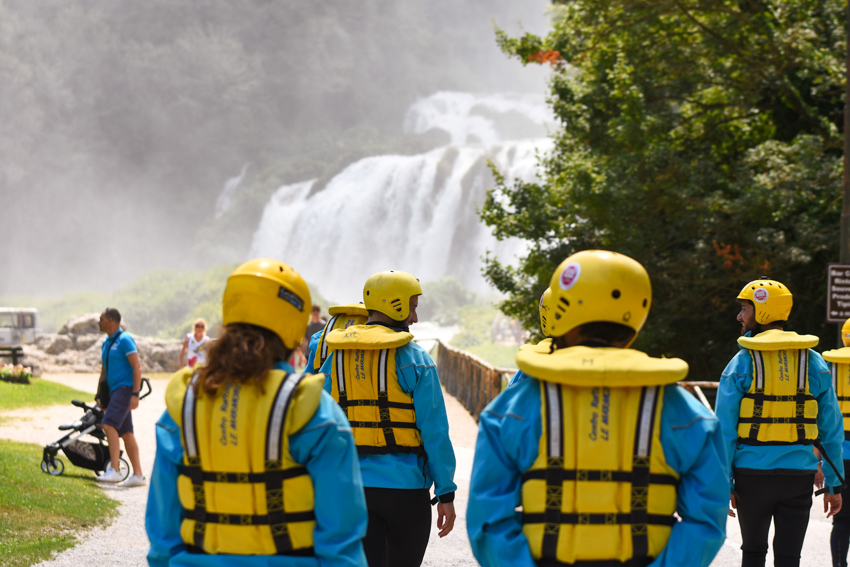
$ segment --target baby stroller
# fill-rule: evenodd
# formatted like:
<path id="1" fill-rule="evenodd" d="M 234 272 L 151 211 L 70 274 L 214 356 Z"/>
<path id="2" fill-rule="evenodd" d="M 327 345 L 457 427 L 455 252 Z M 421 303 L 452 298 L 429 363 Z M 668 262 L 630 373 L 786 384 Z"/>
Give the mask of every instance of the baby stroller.
<path id="1" fill-rule="evenodd" d="M 55 442 L 45 446 L 41 466 L 42 471 L 51 475 L 62 475 L 65 468 L 63 461 L 56 456 L 61 449 L 70 461 L 76 466 L 92 470 L 97 474 L 103 473 L 110 462 L 110 456 L 105 434 L 101 424 L 104 413 L 96 404 L 88 405 L 78 400 L 73 400 L 71 404 L 86 411 L 82 418 L 72 423 L 59 426 L 59 431 L 68 431 L 68 433 Z M 151 386 L 148 378 L 142 378 L 141 392 L 139 399 L 143 399 L 151 393 Z M 130 468 L 121 451 L 120 468 L 122 479 L 126 479 L 130 472 Z M 87 435 L 98 442 L 90 442 L 79 439 Z"/>

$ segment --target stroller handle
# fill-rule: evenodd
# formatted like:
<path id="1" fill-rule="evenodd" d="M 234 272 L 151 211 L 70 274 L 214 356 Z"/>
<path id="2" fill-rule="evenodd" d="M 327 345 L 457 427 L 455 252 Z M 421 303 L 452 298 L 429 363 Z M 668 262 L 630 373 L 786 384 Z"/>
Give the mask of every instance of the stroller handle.
<path id="1" fill-rule="evenodd" d="M 152 393 L 152 390 L 149 379 L 146 377 L 142 377 L 141 382 L 139 400 L 144 399 Z"/>

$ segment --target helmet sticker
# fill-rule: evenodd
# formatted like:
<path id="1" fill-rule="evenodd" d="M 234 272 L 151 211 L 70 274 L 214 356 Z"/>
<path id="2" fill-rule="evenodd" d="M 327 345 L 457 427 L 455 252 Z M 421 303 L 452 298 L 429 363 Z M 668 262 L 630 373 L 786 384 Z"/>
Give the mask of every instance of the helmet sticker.
<path id="1" fill-rule="evenodd" d="M 303 311 L 304 303 L 302 299 L 292 292 L 281 286 L 278 293 L 278 297 L 290 303 L 297 309 L 300 311 Z"/>
<path id="2" fill-rule="evenodd" d="M 564 268 L 559 279 L 559 284 L 562 290 L 569 290 L 574 286 L 580 277 L 581 269 L 581 264 L 574 262 Z"/>
<path id="3" fill-rule="evenodd" d="M 762 303 L 766 302 L 769 296 L 769 293 L 767 289 L 762 287 L 754 291 L 753 296 L 753 300 L 758 303 Z"/>

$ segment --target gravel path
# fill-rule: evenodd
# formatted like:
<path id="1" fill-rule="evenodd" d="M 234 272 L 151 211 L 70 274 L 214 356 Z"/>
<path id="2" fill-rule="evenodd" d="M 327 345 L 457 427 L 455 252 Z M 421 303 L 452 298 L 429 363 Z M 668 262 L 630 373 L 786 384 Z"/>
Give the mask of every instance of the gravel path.
<path id="1" fill-rule="evenodd" d="M 112 486 L 101 487 L 120 503 L 119 516 L 109 527 L 79 533 L 79 545 L 60 554 L 51 560 L 42 563 L 37 567 L 69 567 L 110 565 L 116 567 L 145 567 L 148 542 L 144 527 L 144 516 L 148 487 L 123 489 Z M 453 397 L 446 395 L 446 401 L 452 438 L 458 462 L 455 480 L 459 487 L 455 503 L 457 518 L 454 531 L 442 540 L 436 536 L 437 530 L 432 526 L 431 539 L 423 566 L 476 566 L 466 534 L 465 513 L 477 426 L 467 411 Z M 18 410 L 4 413 L 0 428 L 0 438 L 45 445 L 54 441 L 61 436 L 57 426 L 77 420 L 81 414 L 79 409 L 69 404 L 37 410 Z M 144 473 L 148 476 L 152 468 L 155 451 L 154 424 L 164 410 L 163 394 L 167 380 L 152 380 L 153 394 L 142 402 L 133 415 Z M 800 567 L 818 567 L 831 564 L 829 541 L 831 522 L 826 520 L 822 511 L 822 499 L 818 498 L 814 503 Z M 727 541 L 710 567 L 734 567 L 740 565 L 740 533 L 736 519 L 731 519 L 727 524 Z M 44 378 L 95 394 L 97 374 L 53 374 Z M 767 565 L 772 565 L 773 559 L 769 552 Z M 39 463 L 33 463 L 34 471 L 38 471 Z M 67 467 L 75 468 L 64 458 Z"/>

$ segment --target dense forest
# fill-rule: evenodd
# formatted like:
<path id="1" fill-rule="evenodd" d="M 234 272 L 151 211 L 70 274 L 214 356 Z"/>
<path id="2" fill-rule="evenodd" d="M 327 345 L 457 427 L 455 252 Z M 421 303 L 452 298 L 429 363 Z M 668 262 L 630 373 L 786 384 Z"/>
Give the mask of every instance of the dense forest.
<path id="1" fill-rule="evenodd" d="M 535 306 L 555 267 L 572 252 L 588 248 L 610 249 L 631 255 L 645 265 L 653 282 L 654 300 L 647 328 L 635 345 L 653 353 L 686 358 L 694 379 L 716 379 L 737 348 L 736 296 L 747 282 L 765 275 L 785 283 L 795 296 L 790 328 L 821 336 L 820 349 L 835 348 L 837 327 L 826 323 L 826 277 L 828 263 L 838 262 L 842 182 L 846 3 L 829 0 L 736 1 L 720 0 L 637 2 L 581 0 L 555 3 L 554 29 L 545 36 L 499 34 L 504 51 L 526 64 L 553 66 L 550 99 L 564 128 L 555 137 L 556 150 L 545 161 L 545 179 L 540 183 L 500 183 L 485 207 L 484 217 L 499 237 L 518 236 L 533 243 L 518 267 L 491 260 L 486 271 L 491 282 L 509 296 L 501 308 L 533 329 L 537 318 Z"/>
<path id="2" fill-rule="evenodd" d="M 546 29 L 545 1 L 518 3 L 502 0 L 395 2 L 390 0 L 305 2 L 256 0 L 62 1 L 0 0 L 0 208 L 4 213 L 0 264 L 7 270 L 0 282 L 0 294 L 66 293 L 70 291 L 111 290 L 155 268 L 202 268 L 243 260 L 265 201 L 279 185 L 332 174 L 359 157 L 390 152 L 418 152 L 443 142 L 439 135 L 403 135 L 404 112 L 414 100 L 441 90 L 482 92 L 544 89 L 543 73 L 527 71 L 498 51 L 493 24 L 518 32 Z M 216 218 L 216 202 L 227 179 L 247 171 L 235 204 Z"/>

